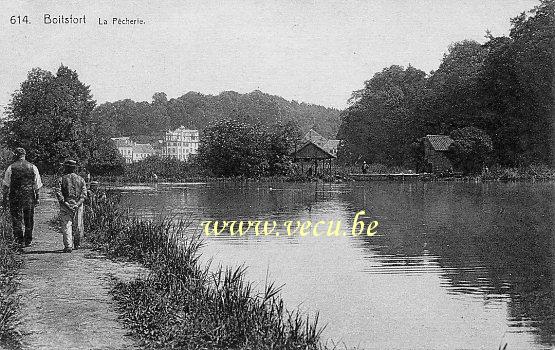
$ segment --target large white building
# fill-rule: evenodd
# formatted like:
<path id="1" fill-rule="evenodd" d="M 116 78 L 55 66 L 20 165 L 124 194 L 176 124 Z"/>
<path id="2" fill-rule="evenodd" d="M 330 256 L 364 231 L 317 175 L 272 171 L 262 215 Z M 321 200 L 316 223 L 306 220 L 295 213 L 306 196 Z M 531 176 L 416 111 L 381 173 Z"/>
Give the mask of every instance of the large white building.
<path id="1" fill-rule="evenodd" d="M 118 137 L 116 138 L 112 138 L 119 152 L 125 160 L 126 163 L 128 164 L 133 162 L 133 148 L 134 142 L 129 138 L 131 137 Z"/>
<path id="2" fill-rule="evenodd" d="M 111 138 L 115 143 L 118 150 L 128 164 L 142 160 L 149 156 L 157 154 L 166 157 L 171 157 L 183 161 L 187 161 L 191 155 L 196 155 L 198 152 L 199 138 L 199 134 L 198 130 L 191 130 L 181 126 L 174 131 L 167 131 L 158 138 L 154 143 L 136 143 L 128 137 L 123 137 Z"/>
<path id="3" fill-rule="evenodd" d="M 188 160 L 191 155 L 196 155 L 198 152 L 199 138 L 199 134 L 198 130 L 191 130 L 181 126 L 175 130 L 165 132 L 164 139 L 162 145 L 162 155 L 168 157 L 176 158 L 176 159 L 184 161 Z"/>
<path id="4" fill-rule="evenodd" d="M 133 146 L 133 162 L 136 162 L 144 159 L 148 157 L 149 156 L 156 154 L 155 150 L 151 144 L 143 144 L 135 143 Z"/>

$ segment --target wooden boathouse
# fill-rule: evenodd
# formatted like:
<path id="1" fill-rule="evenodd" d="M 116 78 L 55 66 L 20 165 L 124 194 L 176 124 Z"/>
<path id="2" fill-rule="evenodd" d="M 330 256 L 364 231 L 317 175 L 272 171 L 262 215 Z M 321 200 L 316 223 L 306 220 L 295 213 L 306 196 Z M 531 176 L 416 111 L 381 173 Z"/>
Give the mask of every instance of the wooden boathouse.
<path id="1" fill-rule="evenodd" d="M 333 163 L 337 156 L 337 148 L 339 144 L 339 140 L 328 140 L 312 129 L 304 136 L 302 145 L 291 154 L 294 163 L 299 164 L 301 169 L 301 172 L 310 176 L 329 175 L 333 174 Z"/>

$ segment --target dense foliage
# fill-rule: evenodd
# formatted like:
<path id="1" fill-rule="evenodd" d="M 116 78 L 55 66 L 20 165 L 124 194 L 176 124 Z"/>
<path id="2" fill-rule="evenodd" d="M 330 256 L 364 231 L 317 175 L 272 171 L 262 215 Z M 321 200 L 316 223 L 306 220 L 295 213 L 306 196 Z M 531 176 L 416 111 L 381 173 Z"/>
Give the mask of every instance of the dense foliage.
<path id="1" fill-rule="evenodd" d="M 13 94 L 13 98 L 7 109 L 7 117 L 2 127 L 2 133 L 6 137 L 1 141 L 9 148 L 22 147 L 27 150 L 27 158 L 36 164 L 42 172 L 54 173 L 58 170 L 60 162 L 69 157 L 76 159 L 83 165 L 88 167 L 92 173 L 120 172 L 124 163 L 122 159 L 103 128 L 98 124 L 94 124 L 91 119 L 91 113 L 95 106 L 89 88 L 79 81 L 77 73 L 64 66 L 60 66 L 56 74 L 37 68 L 30 71 L 27 78 L 21 85 L 20 89 Z"/>
<path id="2" fill-rule="evenodd" d="M 493 149 L 491 138 L 482 130 L 474 127 L 464 127 L 459 129 L 455 129 L 450 135 L 454 142 L 450 147 L 449 151 L 456 167 L 467 173 L 473 173 L 480 172 L 489 159 L 490 156 Z"/>
<path id="3" fill-rule="evenodd" d="M 348 162 L 354 162 L 381 163 L 391 165 L 399 165 L 405 163 L 411 141 L 419 135 L 419 131 L 408 125 L 415 125 L 419 123 L 418 102 L 422 100 L 426 93 L 426 76 L 424 72 L 410 66 L 406 69 L 399 66 L 392 66 L 375 75 L 371 80 L 366 81 L 364 89 L 353 93 L 352 101 L 355 103 L 342 113 L 342 123 L 337 137 L 343 141 L 339 151 L 339 157 Z"/>
<path id="4" fill-rule="evenodd" d="M 0 140 L 0 169 L 5 169 L 12 163 L 13 159 L 13 153 L 4 146 L 2 146 L 2 141 L 4 140 Z"/>
<path id="5" fill-rule="evenodd" d="M 290 162 L 287 157 L 294 148 L 295 141 L 301 136 L 296 124 L 292 123 L 274 125 L 270 127 L 265 127 L 261 125 L 254 125 L 235 120 L 224 120 L 215 123 L 205 129 L 201 138 L 198 157 L 201 163 L 216 176 L 245 176 L 249 177 L 267 175 L 282 175 L 290 168 Z"/>
<path id="6" fill-rule="evenodd" d="M 512 27 L 508 37 L 493 37 L 490 33 L 485 44 L 467 40 L 451 44 L 437 71 L 427 74 L 411 66 L 407 68 L 392 66 L 384 69 L 365 82 L 364 88 L 353 93 L 350 106 L 343 112 L 338 137 L 344 141 L 338 155 L 346 162 L 376 162 L 388 165 L 414 166 L 410 144 L 428 134 L 449 134 L 455 130 L 467 127 L 482 129 L 492 139 L 493 151 L 491 161 L 506 166 L 519 166 L 536 163 L 553 164 L 552 146 L 554 102 L 553 96 L 555 39 L 555 6 L 553 1 L 543 1 L 527 15 L 522 14 L 512 20 Z"/>
<path id="7" fill-rule="evenodd" d="M 193 92 L 189 92 L 177 98 L 168 100 L 164 93 L 155 93 L 152 102 L 136 102 L 128 99 L 115 102 L 108 102 L 98 106 L 93 112 L 93 120 L 106 126 L 112 136 L 125 136 L 148 135 L 158 132 L 176 128 L 183 125 L 191 129 L 203 130 L 210 125 L 219 121 L 233 119 L 252 125 L 270 126 L 277 123 L 286 124 L 294 120 L 304 132 L 312 127 L 321 134 L 329 138 L 335 138 L 339 125 L 339 110 L 315 105 L 286 100 L 280 97 L 266 94 L 257 90 L 247 94 L 241 94 L 231 91 L 225 91 L 216 96 L 209 95 Z"/>

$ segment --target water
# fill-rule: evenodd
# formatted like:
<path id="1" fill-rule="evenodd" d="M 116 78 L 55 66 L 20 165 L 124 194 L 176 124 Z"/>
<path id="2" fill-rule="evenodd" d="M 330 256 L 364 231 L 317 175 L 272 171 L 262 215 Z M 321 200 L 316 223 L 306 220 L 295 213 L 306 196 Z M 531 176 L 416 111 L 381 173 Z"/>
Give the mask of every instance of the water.
<path id="1" fill-rule="evenodd" d="M 122 189 L 124 203 L 140 215 L 151 216 L 157 213 L 169 213 L 194 220 L 191 230 L 200 231 L 202 220 L 244 220 L 269 219 L 282 223 L 287 220 L 341 220 L 347 230 L 356 212 L 366 210 L 366 221 L 379 220 L 376 236 L 318 237 L 258 237 L 249 234 L 243 237 L 231 237 L 227 234 L 207 238 L 203 256 L 213 258 L 213 264 L 248 265 L 248 278 L 262 287 L 268 279 L 284 285 L 282 296 L 290 308 L 298 307 L 309 312 L 320 311 L 321 322 L 328 323 L 324 335 L 328 341 L 368 349 L 498 349 L 500 343 L 508 342 L 508 349 L 550 349 L 555 343 L 554 307 L 555 301 L 555 255 L 553 183 L 512 184 L 492 183 L 452 183 L 359 182 L 344 184 L 258 184 L 220 183 L 168 185 L 161 184 L 154 188 Z"/>

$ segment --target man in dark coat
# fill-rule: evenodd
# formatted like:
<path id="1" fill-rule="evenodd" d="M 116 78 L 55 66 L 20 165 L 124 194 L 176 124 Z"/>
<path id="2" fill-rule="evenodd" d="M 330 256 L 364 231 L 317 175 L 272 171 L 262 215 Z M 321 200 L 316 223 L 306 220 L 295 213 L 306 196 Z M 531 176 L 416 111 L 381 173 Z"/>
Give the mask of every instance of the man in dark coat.
<path id="1" fill-rule="evenodd" d="M 37 167 L 25 159 L 26 155 L 26 151 L 22 148 L 16 148 L 14 152 L 15 154 L 15 160 L 6 170 L 3 181 L 3 208 L 9 207 L 12 220 L 13 235 L 16 241 L 21 247 L 30 245 L 33 237 L 34 215 L 34 207 L 38 204 L 39 198 L 39 190 L 42 186 L 41 178 Z"/>

